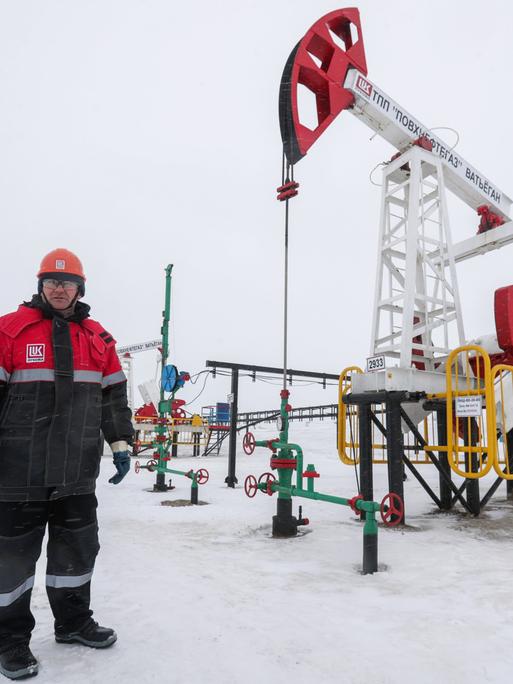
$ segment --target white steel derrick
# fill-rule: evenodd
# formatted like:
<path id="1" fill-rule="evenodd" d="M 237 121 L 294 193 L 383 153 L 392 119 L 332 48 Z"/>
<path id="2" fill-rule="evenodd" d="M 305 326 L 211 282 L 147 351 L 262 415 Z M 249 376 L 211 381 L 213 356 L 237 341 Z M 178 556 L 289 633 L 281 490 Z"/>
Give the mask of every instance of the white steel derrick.
<path id="1" fill-rule="evenodd" d="M 372 330 L 371 356 L 383 354 L 396 360 L 401 368 L 410 368 L 414 361 L 427 371 L 434 371 L 454 347 L 464 343 L 464 335 L 454 258 L 445 195 L 444 169 L 441 160 L 415 145 L 387 166 L 383 173 L 380 234 L 378 245 L 378 257 Z"/>

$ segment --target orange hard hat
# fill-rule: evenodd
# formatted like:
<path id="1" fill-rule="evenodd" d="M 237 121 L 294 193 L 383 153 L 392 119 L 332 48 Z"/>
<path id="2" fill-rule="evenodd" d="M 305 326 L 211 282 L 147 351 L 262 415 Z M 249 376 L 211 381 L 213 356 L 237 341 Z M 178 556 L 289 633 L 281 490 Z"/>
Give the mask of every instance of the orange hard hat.
<path id="1" fill-rule="evenodd" d="M 63 248 L 58 248 L 43 256 L 37 276 L 39 278 L 46 274 L 65 275 L 69 275 L 86 280 L 83 270 L 82 264 L 80 260 L 75 254 L 68 250 Z"/>

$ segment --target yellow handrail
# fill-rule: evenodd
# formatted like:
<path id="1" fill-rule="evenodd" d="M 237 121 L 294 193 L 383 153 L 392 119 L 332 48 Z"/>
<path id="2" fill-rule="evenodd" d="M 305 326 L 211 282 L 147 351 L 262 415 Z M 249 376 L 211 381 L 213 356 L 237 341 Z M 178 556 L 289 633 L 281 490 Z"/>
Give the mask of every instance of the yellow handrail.
<path id="1" fill-rule="evenodd" d="M 344 369 L 341 373 L 339 378 L 338 395 L 338 414 L 337 437 L 337 447 L 340 460 L 347 465 L 353 465 L 359 462 L 358 421 L 359 409 L 354 406 L 347 407 L 343 401 L 343 397 L 350 392 L 352 385 L 352 374 L 363 374 L 362 369 L 357 366 L 351 366 Z M 346 429 L 349 424 L 350 432 L 348 443 L 346 436 Z M 352 449 L 353 453 L 346 454 L 346 447 Z"/>
<path id="2" fill-rule="evenodd" d="M 496 456 L 493 465 L 497 475 L 503 479 L 509 480 L 513 480 L 513 454 L 509 453 L 506 424 L 507 419 L 505 407 L 507 402 L 513 410 L 513 366 L 504 364 L 499 364 L 492 369 L 491 383 L 494 390 L 494 414 L 495 432 L 497 441 L 496 448 Z M 497 418 L 497 412 L 498 406 L 500 411 L 500 422 L 503 445 L 504 458 L 501 460 L 504 465 L 504 469 L 501 468 L 501 464 L 498 434 L 499 430 L 499 424 Z M 504 385 L 505 375 L 509 375 L 510 384 L 511 382 L 509 397 L 504 396 L 506 389 Z M 499 402 L 495 401 L 497 389 L 499 393 Z"/>
<path id="3" fill-rule="evenodd" d="M 447 359 L 446 374 L 447 455 L 452 470 L 464 478 L 475 479 L 482 477 L 488 473 L 494 465 L 496 458 L 496 423 L 494 394 L 491 371 L 490 357 L 482 347 L 475 345 L 465 345 L 452 351 Z M 486 418 L 484 422 L 482 415 L 477 417 L 458 417 L 453 409 L 453 401 L 466 396 L 482 396 L 486 407 Z M 460 427 L 462 427 L 467 444 L 459 444 Z M 472 359 L 475 365 L 475 374 L 472 369 L 470 352 L 474 352 Z M 460 371 L 459 356 L 464 355 L 463 363 Z M 460 459 L 462 457 L 465 469 L 460 468 Z"/>

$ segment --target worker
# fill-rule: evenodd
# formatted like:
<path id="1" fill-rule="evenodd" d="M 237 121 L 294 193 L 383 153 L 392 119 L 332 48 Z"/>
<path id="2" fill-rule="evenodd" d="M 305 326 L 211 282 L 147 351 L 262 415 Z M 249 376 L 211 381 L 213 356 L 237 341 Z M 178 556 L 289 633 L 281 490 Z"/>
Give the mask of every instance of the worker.
<path id="1" fill-rule="evenodd" d="M 118 639 L 114 630 L 97 625 L 90 607 L 90 585 L 96 556 L 99 550 L 95 487 L 100 465 L 102 434 L 112 449 L 115 473 L 108 481 L 117 485 L 130 470 L 129 446 L 133 436 L 131 413 L 127 403 L 127 384 L 117 356 L 113 337 L 97 322 L 89 318 L 89 306 L 81 301 L 85 291 L 85 276 L 79 258 L 67 249 L 55 249 L 43 258 L 38 274 L 37 294 L 19 306 L 17 311 L 0 317 L 0 672 L 12 680 L 37 675 L 38 663 L 28 646 L 35 621 L 29 607 L 35 569 L 46 527 L 48 531 L 46 589 L 54 619 L 55 638 L 58 643 L 100 648 L 110 647 Z"/>

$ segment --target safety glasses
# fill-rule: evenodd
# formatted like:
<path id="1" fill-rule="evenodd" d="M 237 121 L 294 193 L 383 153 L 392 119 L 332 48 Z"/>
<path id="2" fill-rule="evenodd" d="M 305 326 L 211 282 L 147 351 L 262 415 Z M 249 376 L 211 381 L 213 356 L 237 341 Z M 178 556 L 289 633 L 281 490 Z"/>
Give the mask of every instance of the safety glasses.
<path id="1" fill-rule="evenodd" d="M 42 283 L 44 287 L 50 290 L 54 290 L 61 286 L 66 291 L 75 291 L 78 289 L 78 285 L 76 282 L 67 280 L 47 279 L 43 279 Z"/>

